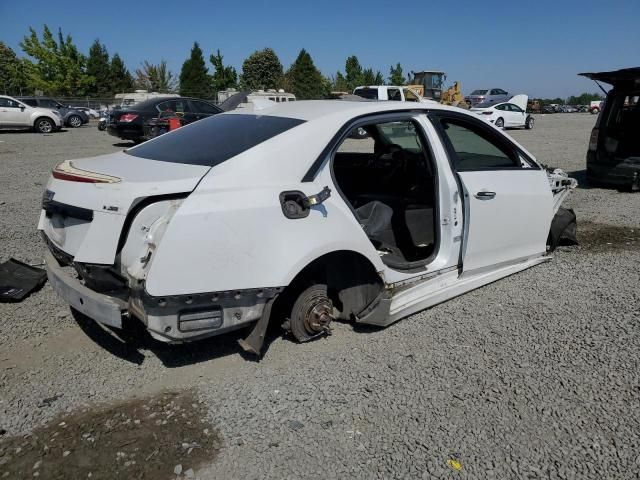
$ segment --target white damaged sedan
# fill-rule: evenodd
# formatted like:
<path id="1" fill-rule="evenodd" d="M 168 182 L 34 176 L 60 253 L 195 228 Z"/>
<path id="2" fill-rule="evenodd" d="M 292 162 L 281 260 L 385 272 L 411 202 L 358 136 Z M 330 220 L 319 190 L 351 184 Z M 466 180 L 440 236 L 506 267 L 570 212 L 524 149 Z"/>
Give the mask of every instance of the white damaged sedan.
<path id="1" fill-rule="evenodd" d="M 469 110 L 479 115 L 485 120 L 493 124 L 499 128 L 519 128 L 532 129 L 534 126 L 534 118 L 526 112 L 528 100 L 528 95 L 521 94 L 514 96 L 506 102 L 495 104 L 479 104 Z"/>
<path id="2" fill-rule="evenodd" d="M 385 326 L 418 311 L 550 259 L 547 242 L 555 213 L 576 182 L 560 171 L 548 172 L 520 145 L 472 113 L 434 103 L 327 101 L 306 101 L 276 105 L 250 113 L 239 111 L 212 116 L 125 151 L 98 157 L 67 161 L 56 166 L 45 190 L 39 227 L 48 246 L 46 259 L 49 281 L 70 306 L 103 324 L 120 329 L 125 321 L 141 321 L 154 338 L 168 342 L 183 342 L 220 334 L 244 326 L 253 326 L 249 336 L 240 342 L 244 349 L 259 354 L 269 318 L 284 322 L 296 340 L 305 341 L 327 333 L 334 318 Z M 354 132 L 367 131 L 365 138 Z"/>

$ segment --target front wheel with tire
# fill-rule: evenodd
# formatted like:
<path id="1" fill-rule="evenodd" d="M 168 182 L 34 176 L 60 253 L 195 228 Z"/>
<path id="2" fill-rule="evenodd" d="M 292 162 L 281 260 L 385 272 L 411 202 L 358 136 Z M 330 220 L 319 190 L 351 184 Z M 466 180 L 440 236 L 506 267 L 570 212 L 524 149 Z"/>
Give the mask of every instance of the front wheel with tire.
<path id="1" fill-rule="evenodd" d="M 52 120 L 47 118 L 38 118 L 34 124 L 34 129 L 35 127 L 36 132 L 45 134 L 50 133 L 54 130 L 55 126 Z"/>
<path id="2" fill-rule="evenodd" d="M 77 128 L 81 126 L 82 126 L 82 120 L 80 116 L 76 115 L 71 115 L 68 119 L 68 125 L 73 128 Z"/>
<path id="3" fill-rule="evenodd" d="M 534 121 L 533 117 L 530 116 L 526 118 L 525 125 L 525 129 L 532 129 L 534 126 Z"/>
<path id="4" fill-rule="evenodd" d="M 498 118 L 495 122 L 495 126 L 499 128 L 503 128 L 504 126 L 504 122 L 503 118 Z"/>
<path id="5" fill-rule="evenodd" d="M 304 289 L 299 295 L 293 305 L 289 321 L 289 328 L 293 336 L 300 342 L 306 342 L 320 336 L 330 332 L 330 324 L 333 319 L 333 305 L 327 294 L 327 286 L 323 284 L 314 284 Z"/>

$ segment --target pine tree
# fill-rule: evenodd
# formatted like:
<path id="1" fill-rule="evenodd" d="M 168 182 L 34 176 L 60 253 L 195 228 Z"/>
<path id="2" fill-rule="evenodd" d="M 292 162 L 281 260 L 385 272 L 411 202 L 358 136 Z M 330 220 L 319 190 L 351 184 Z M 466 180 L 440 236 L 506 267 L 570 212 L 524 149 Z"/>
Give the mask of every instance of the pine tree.
<path id="1" fill-rule="evenodd" d="M 393 65 L 390 69 L 390 73 L 389 80 L 390 85 L 404 85 L 406 82 L 403 72 L 403 68 L 399 62 L 394 68 Z"/>
<path id="2" fill-rule="evenodd" d="M 296 95 L 297 99 L 314 99 L 323 98 L 327 93 L 321 72 L 316 68 L 310 55 L 305 49 L 302 49 L 294 63 L 291 66 L 286 75 L 287 79 L 288 88 Z"/>
<path id="3" fill-rule="evenodd" d="M 111 89 L 114 93 L 123 93 L 132 91 L 134 87 L 134 81 L 132 76 L 117 53 L 115 53 L 111 60 L 109 78 L 109 82 Z"/>
<path id="4" fill-rule="evenodd" d="M 215 70 L 212 76 L 212 86 L 214 93 L 231 88 L 235 88 L 237 85 L 237 73 L 234 67 L 230 66 L 224 66 L 223 61 L 223 57 L 218 49 L 216 55 L 210 54 L 210 61 L 214 67 Z"/>
<path id="5" fill-rule="evenodd" d="M 90 96 L 99 97 L 105 97 L 110 96 L 113 92 L 110 80 L 111 74 L 111 66 L 109 60 L 109 55 L 105 46 L 96 39 L 90 48 L 87 60 L 86 74 L 91 77 L 87 92 Z"/>
<path id="6" fill-rule="evenodd" d="M 203 53 L 198 42 L 194 42 L 191 52 L 190 58 L 186 60 L 183 64 L 179 79 L 180 88 L 180 95 L 196 97 L 207 98 L 211 95 L 210 80 Z"/>
<path id="7" fill-rule="evenodd" d="M 243 62 L 243 69 L 241 77 L 241 87 L 248 90 L 267 89 L 276 89 L 281 87 L 283 83 L 283 68 L 281 63 L 274 51 L 270 48 L 265 48 L 264 50 L 256 51 Z"/>
<path id="8" fill-rule="evenodd" d="M 345 77 L 349 93 L 352 92 L 356 87 L 364 84 L 363 79 L 363 72 L 362 67 L 359 62 L 357 56 L 351 56 L 347 58 L 345 65 Z"/>

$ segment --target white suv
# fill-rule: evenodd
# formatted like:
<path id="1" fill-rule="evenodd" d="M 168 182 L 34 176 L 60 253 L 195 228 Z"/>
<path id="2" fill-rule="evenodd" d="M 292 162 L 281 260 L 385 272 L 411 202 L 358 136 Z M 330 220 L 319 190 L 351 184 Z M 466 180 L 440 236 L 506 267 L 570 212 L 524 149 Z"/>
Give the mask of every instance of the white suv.
<path id="1" fill-rule="evenodd" d="M 33 129 L 37 132 L 42 133 L 50 133 L 62 127 L 62 119 L 59 112 L 44 108 L 32 107 L 14 98 L 7 96 L 0 96 L 0 129 Z"/>
<path id="2" fill-rule="evenodd" d="M 353 94 L 370 100 L 402 101 L 419 102 L 423 102 L 424 100 L 416 91 L 406 86 L 399 86 L 382 85 L 378 86 L 360 86 L 355 88 Z"/>

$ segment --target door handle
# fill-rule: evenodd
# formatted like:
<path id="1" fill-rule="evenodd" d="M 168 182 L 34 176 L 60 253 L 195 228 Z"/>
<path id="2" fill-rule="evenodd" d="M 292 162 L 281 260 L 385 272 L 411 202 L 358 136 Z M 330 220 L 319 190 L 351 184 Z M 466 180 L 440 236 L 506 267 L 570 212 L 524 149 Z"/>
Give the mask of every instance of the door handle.
<path id="1" fill-rule="evenodd" d="M 475 194 L 476 199 L 485 200 L 492 199 L 496 196 L 496 192 L 486 191 L 480 191 Z"/>

